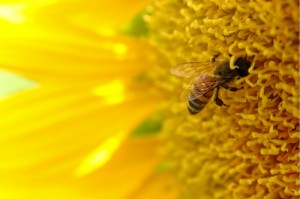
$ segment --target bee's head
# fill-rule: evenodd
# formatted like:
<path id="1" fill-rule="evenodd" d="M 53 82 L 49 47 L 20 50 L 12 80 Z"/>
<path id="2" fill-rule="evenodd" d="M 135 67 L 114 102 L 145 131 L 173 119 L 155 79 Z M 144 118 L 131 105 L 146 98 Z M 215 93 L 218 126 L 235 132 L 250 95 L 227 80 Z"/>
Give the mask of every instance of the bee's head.
<path id="1" fill-rule="evenodd" d="M 235 62 L 235 65 L 239 67 L 235 69 L 237 73 L 240 77 L 244 77 L 248 75 L 249 74 L 248 69 L 250 68 L 251 64 L 251 62 L 247 60 L 245 59 L 247 58 L 241 58 L 243 57 L 238 58 Z"/>

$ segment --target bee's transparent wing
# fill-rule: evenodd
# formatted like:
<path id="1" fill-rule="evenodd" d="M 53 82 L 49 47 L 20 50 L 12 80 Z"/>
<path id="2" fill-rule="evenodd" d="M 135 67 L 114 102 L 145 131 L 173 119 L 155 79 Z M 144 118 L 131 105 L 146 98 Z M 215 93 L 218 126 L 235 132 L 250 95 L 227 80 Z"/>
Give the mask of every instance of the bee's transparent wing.
<path id="1" fill-rule="evenodd" d="M 171 73 L 176 76 L 188 79 L 191 79 L 201 74 L 205 73 L 209 74 L 213 74 L 213 72 L 218 64 L 219 66 L 219 62 L 186 62 L 188 63 L 184 63 L 177 65 L 171 69 Z"/>
<path id="2" fill-rule="evenodd" d="M 202 78 L 202 84 L 201 88 L 197 87 L 199 88 L 195 89 L 195 80 L 193 80 L 186 86 L 185 87 L 183 92 L 182 93 L 180 98 L 185 101 L 192 100 L 196 99 L 215 89 L 219 84 L 217 80 L 217 79 L 210 81 L 205 80 L 205 75 L 203 75 L 198 78 Z M 191 92 L 193 93 L 191 96 Z M 199 86 L 198 84 L 197 86 Z"/>
<path id="3" fill-rule="evenodd" d="M 194 86 L 194 82 L 192 82 L 186 86 L 182 92 L 180 98 L 183 101 L 187 101 L 195 99 L 201 95 L 191 96 L 191 91 L 193 90 Z"/>

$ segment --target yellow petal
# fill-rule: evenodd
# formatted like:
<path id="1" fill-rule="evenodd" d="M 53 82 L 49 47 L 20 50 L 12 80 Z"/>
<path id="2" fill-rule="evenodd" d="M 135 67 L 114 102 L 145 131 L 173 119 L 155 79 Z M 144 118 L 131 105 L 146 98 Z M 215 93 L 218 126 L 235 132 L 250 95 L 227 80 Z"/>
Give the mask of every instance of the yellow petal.
<path id="1" fill-rule="evenodd" d="M 93 42 L 95 44 L 87 44 L 83 45 L 77 44 L 71 44 L 64 42 L 55 42 L 50 39 L 45 37 L 42 41 L 33 40 L 32 38 L 28 39 L 8 38 L 0 38 L 0 43 L 2 47 L 0 50 L 0 66 L 7 70 L 13 71 L 39 82 L 48 82 L 55 83 L 59 81 L 68 82 L 74 84 L 88 84 L 92 82 L 99 83 L 106 80 L 121 77 L 125 77 L 130 78 L 144 71 L 149 65 L 147 45 L 142 42 L 135 41 L 131 39 L 118 39 L 117 41 L 101 40 Z"/>
<path id="2" fill-rule="evenodd" d="M 129 195 L 130 196 L 125 199 L 153 199 L 153 197 L 157 198 L 170 199 L 174 199 L 178 198 L 179 192 L 179 186 L 180 185 L 176 184 L 176 179 L 174 179 L 174 174 L 170 172 L 155 173 L 154 171 L 142 184 L 141 182 L 140 186 L 133 193 Z"/>
<path id="3" fill-rule="evenodd" d="M 84 176 L 107 163 L 117 149 L 125 138 L 127 133 L 125 133 L 121 131 L 114 136 L 110 138 L 109 138 L 94 151 L 91 154 L 87 156 L 80 166 L 76 169 L 75 174 L 77 176 Z"/>
<path id="4" fill-rule="evenodd" d="M 68 1 L 32 2 L 26 4 L 22 1 L 18 4 L 0 5 L 0 9 L 12 15 L 23 15 L 26 19 L 24 23 L 17 24 L 0 21 L 2 29 L 0 39 L 0 67 L 23 75 L 36 81 L 43 82 L 53 82 L 61 81 L 82 84 L 86 84 L 92 82 L 99 82 L 104 79 L 108 79 L 127 76 L 129 78 L 138 74 L 149 66 L 149 48 L 146 43 L 141 41 L 116 35 L 108 38 L 106 35 L 102 35 L 91 28 L 98 27 L 110 30 L 101 24 L 109 19 L 115 20 L 117 16 L 111 17 L 112 12 L 116 12 L 124 25 L 127 19 L 124 15 L 129 17 L 139 9 L 147 4 L 147 1 L 130 5 L 126 3 L 125 7 L 130 7 L 132 14 L 128 14 L 128 10 L 116 5 L 121 5 L 121 1 L 106 2 L 82 1 L 78 0 L 73 2 Z M 74 22 L 70 19 L 81 14 L 83 12 L 88 14 L 90 18 L 96 19 L 100 24 L 96 25 L 92 24 L 87 27 L 81 27 L 81 23 Z M 19 7 L 25 7 L 26 12 L 17 13 Z M 110 13 L 110 17 L 101 17 L 104 12 Z M 84 21 L 86 26 L 90 20 Z M 117 30 L 115 26 L 113 30 Z"/>
<path id="5" fill-rule="evenodd" d="M 150 67 L 151 54 L 145 42 L 117 35 L 117 31 L 148 2 L 144 1 L 123 2 L 119 1 L 102 2 L 74 0 L 57 1 L 14 1 L 10 8 L 0 4 L 0 25 L 2 29 L 0 40 L 0 67 L 8 72 L 16 73 L 37 82 L 39 86 L 8 96 L 0 101 L 1 117 L 0 132 L 5 132 L 0 135 L 1 150 L 0 179 L 0 198 L 10 199 L 27 198 L 56 198 L 69 199 L 103 198 L 114 199 L 125 198 L 136 190 L 150 175 L 162 157 L 155 149 L 163 143 L 154 137 L 128 139 L 128 134 L 160 104 L 157 94 L 152 92 L 149 86 L 134 82 L 133 78 Z"/>
<path id="6" fill-rule="evenodd" d="M 2 150 L 0 153 L 5 156 L 8 150 L 10 161 L 5 161 L 0 167 L 10 170 L 28 165 L 31 165 L 59 155 L 64 155 L 80 149 L 85 146 L 94 147 L 107 138 L 121 131 L 129 133 L 134 128 L 149 114 L 159 105 L 154 96 L 149 93 L 145 93 L 143 88 L 125 94 L 126 98 L 122 102 L 115 104 L 107 105 L 107 102 L 100 97 L 94 95 L 85 88 L 54 88 L 49 86 L 36 89 L 8 98 L 0 103 L 1 116 L 0 131 L 5 133 L 1 134 L 0 140 Z M 24 154 L 33 154 L 37 150 L 42 152 L 27 158 Z M 54 144 L 57 145 L 52 151 L 44 151 L 48 148 L 51 148 Z M 145 100 L 152 96 L 152 101 Z M 20 159 L 14 159 L 15 156 L 20 156 Z M 69 144 L 69 139 L 74 140 Z"/>
<path id="7" fill-rule="evenodd" d="M 152 150 L 162 144 L 161 140 L 154 137 L 139 138 L 126 141 L 115 154 L 109 162 L 101 168 L 87 176 L 81 177 L 74 175 L 74 171 L 79 164 L 80 158 L 76 158 L 75 154 L 72 156 L 68 155 L 61 158 L 57 158 L 56 161 L 48 161 L 42 164 L 27 168 L 22 170 L 22 172 L 6 173 L 1 172 L 0 193 L 1 198 L 40 198 L 42 194 L 46 199 L 51 197 L 68 199 L 79 198 L 106 198 L 113 199 L 124 198 L 136 189 L 152 172 L 157 163 L 161 160 L 162 156 L 157 150 Z M 64 163 L 69 161 L 69 165 Z M 14 191 L 13 188 L 19 191 Z"/>

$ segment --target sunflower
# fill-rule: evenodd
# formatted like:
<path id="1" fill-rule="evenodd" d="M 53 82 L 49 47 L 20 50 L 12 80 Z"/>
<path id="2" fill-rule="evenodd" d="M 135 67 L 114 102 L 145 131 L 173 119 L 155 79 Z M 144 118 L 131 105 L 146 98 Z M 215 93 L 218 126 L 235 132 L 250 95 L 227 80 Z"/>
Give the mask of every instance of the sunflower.
<path id="1" fill-rule="evenodd" d="M 110 199 L 133 198 L 150 198 L 154 195 L 165 198 L 175 198 L 177 194 L 176 186 L 169 173 L 160 164 L 164 156 L 160 148 L 165 140 L 159 135 L 155 134 L 159 129 L 162 114 L 157 111 L 163 102 L 161 93 L 150 84 L 149 77 L 143 74 L 152 67 L 154 61 L 152 49 L 145 39 L 131 36 L 140 36 L 145 32 L 142 25 L 135 27 L 139 18 L 130 22 L 150 1 L 134 1 L 126 4 L 117 0 L 105 2 L 74 0 L 55 0 L 35 1 L 7 1 L 0 4 L 1 47 L 0 54 L 0 88 L 1 131 L 0 199 L 49 198 L 73 199 L 86 198 L 106 198 Z"/>
<path id="2" fill-rule="evenodd" d="M 217 0 L 177 1 L 169 0 L 133 2 L 124 6 L 120 1 L 105 2 L 54 0 L 45 2 L 28 1 L 3 4 L 0 9 L 2 33 L 0 40 L 2 48 L 0 60 L 2 83 L 14 82 L 2 89 L 0 106 L 2 111 L 1 136 L 1 198 L 151 198 L 155 197 L 200 199 L 205 198 L 296 198 L 300 195 L 299 184 L 299 22 L 299 1 L 223 1 Z M 194 61 L 208 61 L 218 53 L 218 60 L 228 60 L 232 69 L 237 58 L 243 57 L 252 62 L 248 77 L 233 80 L 231 85 L 242 89 L 235 92 L 220 90 L 220 96 L 229 107 L 219 107 L 210 102 L 197 116 L 190 116 L 186 109 L 186 103 L 178 100 L 185 83 L 170 74 L 170 69 L 180 63 Z M 180 185 L 171 177 L 171 171 L 176 173 Z M 162 134 L 153 134 L 161 129 Z"/>

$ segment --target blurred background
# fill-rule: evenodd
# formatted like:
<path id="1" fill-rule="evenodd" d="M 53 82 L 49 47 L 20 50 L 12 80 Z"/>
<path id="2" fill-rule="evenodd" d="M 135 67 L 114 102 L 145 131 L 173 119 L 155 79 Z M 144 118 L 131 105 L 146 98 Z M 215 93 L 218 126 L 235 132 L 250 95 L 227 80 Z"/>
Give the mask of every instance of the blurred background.
<path id="1" fill-rule="evenodd" d="M 172 198 L 177 197 L 177 190 L 164 159 L 164 139 L 159 133 L 163 118 L 162 109 L 164 102 L 163 94 L 155 87 L 149 72 L 156 62 L 155 54 L 147 39 L 148 30 L 143 18 L 151 1 L 125 1 L 116 0 L 108 1 L 76 0 L 1 0 L 0 5 L 0 174 L 0 199 L 50 198 L 65 199 L 86 199 L 101 198 L 112 199 L 153 198 L 151 197 Z"/>

